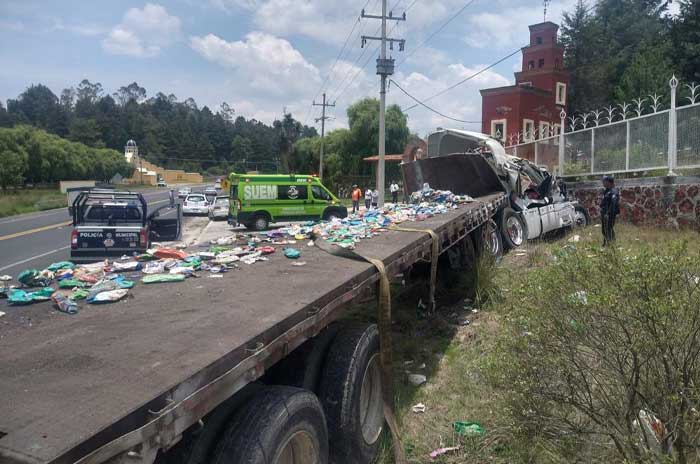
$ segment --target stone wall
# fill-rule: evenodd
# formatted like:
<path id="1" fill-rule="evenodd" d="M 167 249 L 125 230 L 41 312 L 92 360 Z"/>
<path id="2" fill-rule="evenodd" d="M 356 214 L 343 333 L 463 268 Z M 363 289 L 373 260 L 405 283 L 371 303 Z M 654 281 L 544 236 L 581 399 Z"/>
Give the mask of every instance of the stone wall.
<path id="1" fill-rule="evenodd" d="M 637 225 L 656 225 L 666 227 L 689 227 L 700 229 L 700 177 L 657 177 L 642 179 L 622 179 L 615 181 L 621 195 L 620 219 Z M 567 184 L 571 195 L 587 208 L 591 218 L 596 219 L 600 217 L 599 205 L 603 190 L 601 182 L 580 182 Z"/>

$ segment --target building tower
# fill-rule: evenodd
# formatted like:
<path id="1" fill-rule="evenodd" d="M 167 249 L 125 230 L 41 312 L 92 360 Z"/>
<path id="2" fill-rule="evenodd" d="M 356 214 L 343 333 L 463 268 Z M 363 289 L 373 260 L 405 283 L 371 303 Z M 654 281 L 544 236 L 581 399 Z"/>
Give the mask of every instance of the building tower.
<path id="1" fill-rule="evenodd" d="M 557 39 L 558 25 L 549 21 L 529 26 L 530 34 L 530 44 L 522 49 L 522 70 L 515 73 L 515 85 L 481 90 L 482 100 L 482 132 L 500 139 L 508 146 L 519 142 L 527 142 L 557 134 L 560 129 L 559 112 L 566 108 L 567 90 L 569 83 L 569 73 L 563 69 L 563 59 L 564 49 Z"/>
<path id="2" fill-rule="evenodd" d="M 127 162 L 131 163 L 135 163 L 138 159 L 138 148 L 136 142 L 132 139 L 127 141 L 124 151 L 124 154 Z"/>

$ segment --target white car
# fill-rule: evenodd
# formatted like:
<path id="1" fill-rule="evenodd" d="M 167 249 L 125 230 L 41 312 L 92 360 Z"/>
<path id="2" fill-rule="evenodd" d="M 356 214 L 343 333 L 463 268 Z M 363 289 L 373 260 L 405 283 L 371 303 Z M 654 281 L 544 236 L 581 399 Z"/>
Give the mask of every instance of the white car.
<path id="1" fill-rule="evenodd" d="M 189 194 L 185 199 L 182 206 L 182 210 L 183 214 L 203 214 L 205 215 L 209 213 L 209 203 L 206 198 L 203 194 Z"/>
<path id="2" fill-rule="evenodd" d="M 225 219 L 228 217 L 229 209 L 229 197 L 217 197 L 213 203 L 209 208 L 209 216 L 210 220 Z"/>
<path id="3" fill-rule="evenodd" d="M 182 187 L 184 188 L 180 188 L 178 192 L 178 198 L 182 198 L 180 199 L 186 198 L 191 192 L 192 194 L 192 189 L 189 187 Z"/>

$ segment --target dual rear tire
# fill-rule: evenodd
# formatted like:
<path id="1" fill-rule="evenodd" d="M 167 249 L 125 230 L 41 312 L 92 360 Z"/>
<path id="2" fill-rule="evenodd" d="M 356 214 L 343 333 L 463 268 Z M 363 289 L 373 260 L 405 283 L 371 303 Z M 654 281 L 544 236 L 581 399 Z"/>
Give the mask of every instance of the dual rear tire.
<path id="1" fill-rule="evenodd" d="M 226 408 L 226 402 L 204 419 L 205 428 L 177 445 L 183 449 L 177 459 L 166 457 L 166 463 L 205 464 L 347 464 L 371 463 L 377 453 L 384 424 L 378 333 L 376 325 L 349 324 L 342 326 L 332 326 L 325 339 L 317 337 L 321 347 L 325 356 L 318 363 L 319 367 L 316 375 L 305 374 L 289 377 L 290 383 L 298 386 L 258 385 L 242 399 Z M 284 366 L 286 370 L 304 369 L 307 363 L 303 356 L 297 361 Z"/>

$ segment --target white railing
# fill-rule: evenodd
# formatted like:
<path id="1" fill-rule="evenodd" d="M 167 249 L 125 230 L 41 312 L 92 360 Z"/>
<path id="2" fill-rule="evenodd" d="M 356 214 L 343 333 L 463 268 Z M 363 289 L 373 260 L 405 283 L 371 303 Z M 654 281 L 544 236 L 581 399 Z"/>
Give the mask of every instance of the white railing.
<path id="1" fill-rule="evenodd" d="M 681 168 L 700 168 L 700 85 L 687 84 L 682 88 L 687 95 L 682 99 L 688 101 L 688 105 L 680 106 L 676 103 L 679 84 L 675 76 L 669 81 L 670 95 L 670 108 L 662 110 L 663 96 L 655 94 L 626 103 L 567 117 L 563 110 L 560 115 L 561 133 L 557 135 L 530 133 L 511 134 L 507 139 L 510 143 L 505 150 L 510 154 L 528 159 L 562 176 L 597 175 L 658 170 L 667 170 L 669 175 L 675 175 L 674 170 Z M 523 142 L 533 137 L 537 140 Z"/>

